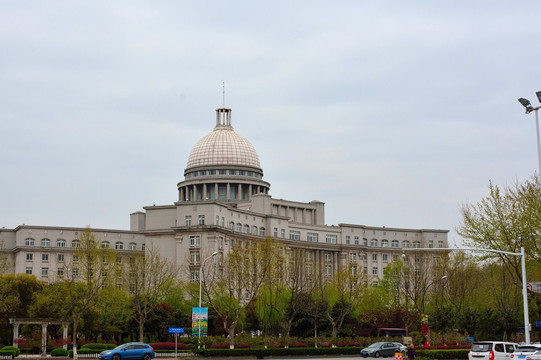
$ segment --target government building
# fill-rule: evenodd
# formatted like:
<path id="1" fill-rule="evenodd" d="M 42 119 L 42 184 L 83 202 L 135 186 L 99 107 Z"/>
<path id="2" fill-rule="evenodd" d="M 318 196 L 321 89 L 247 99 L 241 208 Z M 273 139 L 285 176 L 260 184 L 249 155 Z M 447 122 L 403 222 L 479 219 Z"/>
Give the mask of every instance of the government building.
<path id="1" fill-rule="evenodd" d="M 404 248 L 422 248 L 423 253 L 436 260 L 441 252 L 436 248 L 448 248 L 448 230 L 390 228 L 341 223 L 336 226 L 325 225 L 325 204 L 320 201 L 301 202 L 274 198 L 270 195 L 270 183 L 264 180 L 264 174 L 256 150 L 248 140 L 236 132 L 232 125 L 231 108 L 221 107 L 216 110 L 216 121 L 214 129 L 196 143 L 188 157 L 183 180 L 178 183 L 176 199 L 171 204 L 146 206 L 130 215 L 130 230 L 102 229 L 91 229 L 103 247 L 117 250 L 117 261 L 121 262 L 131 256 L 144 254 L 151 247 L 158 249 L 160 255 L 183 268 L 181 273 L 184 280 L 198 280 L 202 260 L 214 253 L 227 254 L 235 240 L 254 240 L 272 237 L 281 243 L 284 249 L 303 249 L 305 263 L 320 272 L 323 277 L 330 277 L 342 266 L 348 265 L 365 273 L 374 284 L 381 278 L 386 265 L 400 259 Z M 4 242 L 2 253 L 7 254 L 10 266 L 8 273 L 24 273 L 34 275 L 41 281 L 51 282 L 64 278 L 67 263 L 74 261 L 73 251 L 84 228 L 48 226 L 20 225 L 13 229 L 0 229 L 0 239 Z"/>

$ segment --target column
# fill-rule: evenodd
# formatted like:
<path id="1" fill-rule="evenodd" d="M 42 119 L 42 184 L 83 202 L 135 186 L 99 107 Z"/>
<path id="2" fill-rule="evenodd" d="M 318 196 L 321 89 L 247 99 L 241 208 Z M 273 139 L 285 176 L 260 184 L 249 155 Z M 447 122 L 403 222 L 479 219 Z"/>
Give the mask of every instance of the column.
<path id="1" fill-rule="evenodd" d="M 68 335 L 68 328 L 69 324 L 65 324 L 65 323 L 61 326 L 63 326 L 63 337 L 64 343 L 63 347 L 66 351 L 68 348 L 68 343 L 67 345 Z"/>
<path id="2" fill-rule="evenodd" d="M 19 323 L 17 322 L 13 322 L 14 329 L 13 330 L 13 346 L 18 347 L 18 344 L 16 343 L 16 339 L 18 339 Z"/>
<path id="3" fill-rule="evenodd" d="M 215 200 L 219 200 L 218 183 L 215 183 L 214 186 L 215 191 L 214 192 Z"/>
<path id="4" fill-rule="evenodd" d="M 248 196 L 248 200 L 250 200 L 253 194 L 252 191 L 253 191 L 252 186 L 252 184 L 249 184 Z"/>
<path id="5" fill-rule="evenodd" d="M 193 197 L 192 201 L 194 201 L 198 200 L 198 196 L 197 185 L 194 184 L 193 187 Z"/>
<path id="6" fill-rule="evenodd" d="M 42 326 L 42 339 L 41 352 L 42 356 L 46 356 L 46 352 L 47 336 L 47 323 L 43 323 Z"/>
<path id="7" fill-rule="evenodd" d="M 230 183 L 227 183 L 226 188 L 226 200 L 230 200 Z"/>
<path id="8" fill-rule="evenodd" d="M 243 200 L 242 188 L 242 184 L 240 182 L 238 185 L 238 190 L 237 199 L 239 200 Z"/>
<path id="9" fill-rule="evenodd" d="M 202 199 L 204 200 L 208 200 L 207 187 L 205 183 L 203 185 L 203 194 Z"/>

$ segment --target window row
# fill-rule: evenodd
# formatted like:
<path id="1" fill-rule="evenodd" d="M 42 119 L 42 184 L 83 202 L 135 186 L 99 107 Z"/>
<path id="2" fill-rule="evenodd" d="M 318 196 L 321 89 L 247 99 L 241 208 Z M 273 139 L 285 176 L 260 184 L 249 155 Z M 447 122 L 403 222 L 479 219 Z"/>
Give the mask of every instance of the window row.
<path id="1" fill-rule="evenodd" d="M 214 169 L 210 170 L 204 170 L 194 171 L 186 174 L 186 179 L 194 177 L 203 176 L 209 176 L 222 175 L 220 176 L 229 175 L 235 176 L 237 175 L 241 176 L 245 176 L 257 178 L 261 178 L 261 174 L 251 171 L 227 169 L 219 169 L 215 170 Z"/>
<path id="2" fill-rule="evenodd" d="M 42 238 L 40 244 L 43 247 L 51 247 L 51 240 L 47 238 Z M 66 247 L 67 243 L 65 239 L 56 239 L 56 247 Z M 25 246 L 35 246 L 35 242 L 36 243 L 34 238 L 25 238 Z M 80 240 L 75 239 L 70 242 L 71 248 L 76 248 L 81 246 Z M 120 241 L 114 243 L 115 250 L 124 250 L 124 243 Z M 102 241 L 100 246 L 105 249 L 111 247 L 110 241 Z M 137 244 L 134 242 L 130 242 L 128 245 L 128 250 L 137 250 Z M 141 250 L 145 250 L 145 244 L 141 244 Z"/>

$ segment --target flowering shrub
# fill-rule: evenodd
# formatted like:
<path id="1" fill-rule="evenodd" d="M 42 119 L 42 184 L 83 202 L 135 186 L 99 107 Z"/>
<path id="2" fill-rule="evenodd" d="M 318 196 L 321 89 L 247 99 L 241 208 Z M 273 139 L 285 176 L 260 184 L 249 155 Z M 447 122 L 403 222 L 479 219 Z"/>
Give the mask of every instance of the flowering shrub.
<path id="1" fill-rule="evenodd" d="M 230 348 L 230 343 L 228 342 L 224 342 L 222 343 L 215 343 L 210 346 L 210 348 L 217 348 L 221 349 Z M 237 343 L 233 345 L 236 348 L 249 348 L 250 346 L 248 344 L 242 343 L 237 344 Z"/>
<path id="2" fill-rule="evenodd" d="M 59 338 L 52 339 L 51 342 L 50 342 L 53 348 L 62 348 L 64 345 L 71 344 L 71 339 L 68 337 L 67 339 Z"/>
<path id="3" fill-rule="evenodd" d="M 290 344 L 289 343 L 289 347 L 294 348 L 298 348 L 307 347 L 307 344 L 305 343 L 299 342 L 295 342 Z"/>

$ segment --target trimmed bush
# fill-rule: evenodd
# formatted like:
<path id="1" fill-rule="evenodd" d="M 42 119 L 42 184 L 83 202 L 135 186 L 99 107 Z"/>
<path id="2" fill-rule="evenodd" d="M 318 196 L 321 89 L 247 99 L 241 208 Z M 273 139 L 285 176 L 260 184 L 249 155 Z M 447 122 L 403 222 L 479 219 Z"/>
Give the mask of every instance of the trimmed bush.
<path id="1" fill-rule="evenodd" d="M 16 351 L 14 350 L 0 350 L 0 356 L 11 356 L 11 358 L 15 358 L 16 356 Z"/>
<path id="2" fill-rule="evenodd" d="M 59 356 L 66 357 L 68 356 L 68 352 L 66 349 L 60 348 L 56 348 L 52 350 L 51 349 L 50 355 L 53 356 Z"/>
<path id="3" fill-rule="evenodd" d="M 416 357 L 424 358 L 429 359 L 468 359 L 468 354 L 470 350 L 468 349 L 454 349 L 452 350 L 416 350 Z"/>
<path id="4" fill-rule="evenodd" d="M 5 346 L 0 350 L 3 351 L 8 351 L 10 350 L 15 351 L 15 356 L 19 356 L 20 354 L 20 349 L 18 347 L 12 346 Z"/>

